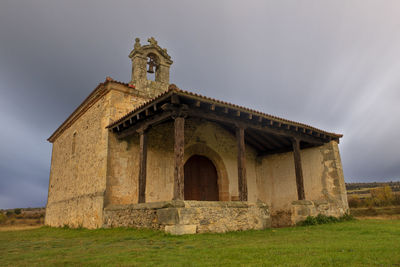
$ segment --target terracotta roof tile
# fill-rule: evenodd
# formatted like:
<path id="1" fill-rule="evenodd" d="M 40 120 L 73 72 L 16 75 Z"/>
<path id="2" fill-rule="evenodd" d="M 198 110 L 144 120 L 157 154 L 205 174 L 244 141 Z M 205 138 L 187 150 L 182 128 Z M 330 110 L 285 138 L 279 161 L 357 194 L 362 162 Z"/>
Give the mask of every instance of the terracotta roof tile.
<path id="1" fill-rule="evenodd" d="M 338 138 L 342 137 L 344 135 L 324 131 L 306 124 L 301 123 L 289 120 L 255 110 L 234 104 L 205 96 L 195 93 L 179 89 L 175 84 L 171 84 L 168 89 L 168 90 L 143 103 L 114 122 L 107 126 L 107 128 L 111 128 L 122 122 L 135 112 L 150 104 L 156 100 L 172 92 L 175 92 L 181 95 L 183 95 L 201 98 L 202 100 L 206 100 L 216 104 L 224 105 L 225 106 L 250 113 L 270 119 L 276 121 L 300 127 L 305 128 Z"/>

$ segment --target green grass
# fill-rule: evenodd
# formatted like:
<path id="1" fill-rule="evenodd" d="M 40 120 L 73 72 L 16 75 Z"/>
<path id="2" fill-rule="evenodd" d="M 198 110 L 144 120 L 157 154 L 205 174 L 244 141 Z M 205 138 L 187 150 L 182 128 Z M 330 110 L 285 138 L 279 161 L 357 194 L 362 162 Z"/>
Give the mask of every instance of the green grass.
<path id="1" fill-rule="evenodd" d="M 307 226 L 256 231 L 236 232 L 224 234 L 206 234 L 179 236 L 171 236 L 160 232 L 148 230 L 120 229 L 105 229 L 93 230 L 52 228 L 44 227 L 32 230 L 0 232 L 0 266 L 61 265 L 146 266 L 256 266 L 264 265 L 273 266 L 370 266 L 374 265 L 387 266 L 400 265 L 400 220 L 358 220 L 346 222 L 313 226 Z"/>

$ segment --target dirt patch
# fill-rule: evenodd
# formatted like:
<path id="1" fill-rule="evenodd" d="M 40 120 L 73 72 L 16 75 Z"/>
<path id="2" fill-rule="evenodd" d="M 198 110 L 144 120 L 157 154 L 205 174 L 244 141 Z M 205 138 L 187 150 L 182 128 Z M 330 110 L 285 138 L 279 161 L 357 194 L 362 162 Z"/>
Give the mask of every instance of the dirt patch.
<path id="1" fill-rule="evenodd" d="M 400 216 L 400 206 L 387 206 L 385 207 L 380 207 L 360 208 L 351 208 L 350 211 L 351 214 L 356 217 L 374 217 L 376 218 L 380 216 L 386 217 L 395 216 L 393 217 Z"/>
<path id="2" fill-rule="evenodd" d="M 29 225 L 9 225 L 5 226 L 0 226 L 0 232 L 5 231 L 12 231 L 29 230 L 39 228 L 43 226 L 44 225 L 33 225 L 35 226 Z"/>
<path id="3" fill-rule="evenodd" d="M 271 214 L 271 225 L 273 228 L 277 228 L 291 226 L 292 224 L 291 216 L 291 212 L 289 211 L 282 210 L 280 211 L 276 211 Z"/>
<path id="4" fill-rule="evenodd" d="M 357 216 L 354 218 L 361 220 L 368 220 L 372 219 L 377 220 L 400 220 L 400 214 L 398 215 L 385 215 L 369 216 Z"/>

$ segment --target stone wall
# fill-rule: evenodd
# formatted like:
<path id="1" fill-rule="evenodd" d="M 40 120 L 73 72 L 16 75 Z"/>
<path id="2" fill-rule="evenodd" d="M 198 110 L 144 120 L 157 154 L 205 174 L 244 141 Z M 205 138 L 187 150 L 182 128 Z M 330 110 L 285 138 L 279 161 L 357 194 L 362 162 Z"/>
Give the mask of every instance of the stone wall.
<path id="1" fill-rule="evenodd" d="M 73 227 L 83 226 L 90 228 L 95 228 L 101 226 L 103 202 L 102 198 L 105 188 L 106 181 L 105 177 L 107 164 L 106 160 L 107 146 L 107 131 L 103 128 L 105 127 L 104 114 L 107 103 L 106 97 L 103 97 L 92 106 L 77 120 L 57 138 L 53 144 L 52 162 L 50 176 L 49 191 L 45 221 L 46 225 L 57 226 L 69 225 Z"/>
<path id="2" fill-rule="evenodd" d="M 264 229 L 270 227 L 270 219 L 268 206 L 262 203 L 234 202 L 189 201 L 168 201 L 166 202 L 145 203 L 128 205 L 116 205 L 107 207 L 104 212 L 104 227 L 124 227 L 147 228 L 163 230 L 173 234 L 189 234 L 209 232 L 220 232 L 235 231 L 255 229 Z"/>
<path id="3" fill-rule="evenodd" d="M 139 152 L 138 147 L 138 138 L 134 138 L 134 136 L 128 140 L 118 140 L 115 134 L 109 134 L 107 146 L 107 183 L 105 197 L 105 205 L 112 204 L 128 204 L 137 202 L 137 176 Z M 109 100 L 108 114 L 106 115 L 109 119 L 108 124 L 118 119 L 126 114 L 137 106 L 142 104 L 145 100 L 145 99 L 126 91 L 125 87 L 114 85 Z"/>
<path id="4" fill-rule="evenodd" d="M 136 97 L 131 88 L 114 82 L 107 82 L 97 91 L 105 91 L 94 101 L 84 102 L 84 112 L 74 113 L 68 120 L 72 121 L 53 142 L 52 159 L 45 223 L 51 226 L 61 226 L 68 225 L 72 227 L 79 227 L 96 228 L 101 227 L 103 219 L 103 205 L 106 188 L 108 167 L 108 145 L 109 131 L 105 128 L 109 123 L 125 114 L 135 106 L 144 101 Z"/>
<path id="5" fill-rule="evenodd" d="M 344 215 L 345 213 L 340 206 L 336 205 L 336 203 L 332 203 L 328 201 L 320 201 L 298 200 L 292 202 L 291 217 L 291 221 L 293 225 L 297 224 L 298 222 L 303 221 L 309 216 L 316 216 L 320 214 L 328 216 L 340 217 Z"/>

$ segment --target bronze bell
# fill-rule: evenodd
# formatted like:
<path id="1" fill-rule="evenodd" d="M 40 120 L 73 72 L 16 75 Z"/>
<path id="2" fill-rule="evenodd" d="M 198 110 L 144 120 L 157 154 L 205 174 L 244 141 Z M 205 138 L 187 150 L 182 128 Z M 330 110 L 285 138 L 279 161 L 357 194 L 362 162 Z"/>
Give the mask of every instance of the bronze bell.
<path id="1" fill-rule="evenodd" d="M 147 72 L 150 73 L 154 73 L 154 66 L 151 61 L 150 63 L 149 61 L 149 66 Z"/>
<path id="2" fill-rule="evenodd" d="M 148 67 L 149 65 L 148 70 L 147 72 L 150 73 L 154 73 L 154 67 L 156 66 L 156 62 L 154 57 L 153 56 L 149 56 Z"/>

